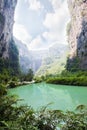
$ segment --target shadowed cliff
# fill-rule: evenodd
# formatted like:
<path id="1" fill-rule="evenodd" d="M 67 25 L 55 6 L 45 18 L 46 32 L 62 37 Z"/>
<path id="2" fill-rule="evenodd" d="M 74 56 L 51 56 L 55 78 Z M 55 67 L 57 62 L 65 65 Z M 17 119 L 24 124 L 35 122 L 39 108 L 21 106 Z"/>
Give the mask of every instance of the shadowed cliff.
<path id="1" fill-rule="evenodd" d="M 19 66 L 18 51 L 14 42 L 13 37 L 13 32 L 14 16 L 15 9 L 17 2 L 17 0 L 0 0 L 0 72 L 1 72 L 5 69 L 9 71 L 12 75 L 16 75 L 14 74 L 19 73 Z"/>

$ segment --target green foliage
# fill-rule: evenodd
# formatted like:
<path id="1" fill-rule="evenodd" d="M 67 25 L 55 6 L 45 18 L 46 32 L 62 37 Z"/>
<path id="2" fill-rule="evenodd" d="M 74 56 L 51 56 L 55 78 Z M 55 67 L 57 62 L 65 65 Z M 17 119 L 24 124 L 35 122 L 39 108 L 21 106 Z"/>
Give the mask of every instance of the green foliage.
<path id="1" fill-rule="evenodd" d="M 7 87 L 10 88 L 14 88 L 18 86 L 19 84 L 19 77 L 14 77 L 16 76 L 12 77 L 11 77 L 9 82 L 8 83 Z"/>
<path id="2" fill-rule="evenodd" d="M 7 94 L 7 90 L 5 85 L 1 84 L 0 85 L 0 96 L 2 96 L 6 94 Z"/>
<path id="3" fill-rule="evenodd" d="M 38 71 L 37 71 L 35 75 L 36 75 L 36 77 L 48 75 L 52 75 L 59 74 L 64 70 L 65 62 L 66 62 L 66 58 L 62 59 L 64 58 L 57 60 L 56 59 L 53 63 L 46 65 L 42 65 Z"/>
<path id="4" fill-rule="evenodd" d="M 33 75 L 33 70 L 31 69 L 30 68 L 26 76 L 26 81 L 32 81 L 34 74 Z"/>
<path id="5" fill-rule="evenodd" d="M 19 62 L 19 55 L 18 50 L 13 40 L 13 38 L 10 42 L 9 51 L 9 67 L 11 71 L 10 70 L 11 75 L 14 75 L 12 76 L 17 75 L 20 73 Z"/>
<path id="6" fill-rule="evenodd" d="M 71 59 L 67 58 L 66 70 L 70 71 L 71 72 L 77 72 L 81 70 L 79 64 L 80 66 L 80 59 L 77 57 L 75 57 Z"/>
<path id="7" fill-rule="evenodd" d="M 9 88 L 13 88 L 17 86 L 18 86 L 19 81 L 19 77 L 15 77 L 15 75 L 13 78 L 5 68 L 1 74 L 0 72 L 0 84 L 1 86 L 0 87 L 2 90 L 3 86 L 7 86 L 4 88 L 8 87 Z"/>
<path id="8" fill-rule="evenodd" d="M 1 57 L 0 58 L 0 73 L 3 73 L 4 70 L 8 71 L 9 75 L 14 76 L 15 76 L 19 75 L 20 71 L 19 64 L 18 51 L 13 40 L 10 42 L 9 49 L 9 60 L 8 58 L 6 59 L 5 59 Z"/>
<path id="9" fill-rule="evenodd" d="M 11 88 L 15 88 L 16 86 L 16 82 L 14 81 L 10 81 L 9 86 L 7 87 Z"/>
<path id="10" fill-rule="evenodd" d="M 81 86 L 87 86 L 87 72 L 82 71 L 74 72 L 70 72 L 65 70 L 65 71 L 62 72 L 61 75 L 53 77 L 48 77 L 46 81 L 47 83 L 60 84 L 69 85 L 73 85 L 76 86 L 74 85 Z"/>
<path id="11" fill-rule="evenodd" d="M 21 73 L 19 77 L 20 77 L 20 81 L 32 81 L 34 76 L 33 70 L 31 69 L 29 69 L 27 73 L 28 74 Z"/>
<path id="12" fill-rule="evenodd" d="M 41 77 L 35 77 L 34 79 L 35 83 L 39 83 L 45 80 Z"/>
<path id="13" fill-rule="evenodd" d="M 7 84 L 10 79 L 10 77 L 8 72 L 5 68 L 1 74 L 0 72 L 0 83 L 3 84 Z"/>

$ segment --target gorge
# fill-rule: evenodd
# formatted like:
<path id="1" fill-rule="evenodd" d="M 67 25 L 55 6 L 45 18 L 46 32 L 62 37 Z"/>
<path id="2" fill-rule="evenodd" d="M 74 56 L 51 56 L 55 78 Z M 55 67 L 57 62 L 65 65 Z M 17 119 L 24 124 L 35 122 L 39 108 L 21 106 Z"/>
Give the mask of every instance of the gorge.
<path id="1" fill-rule="evenodd" d="M 68 4 L 71 16 L 71 21 L 68 25 L 67 31 L 68 37 L 69 47 L 70 45 L 69 52 L 70 52 L 67 61 L 66 58 L 66 54 L 68 51 L 67 46 L 60 42 L 49 48 L 49 51 L 45 50 L 35 51 L 35 50 L 30 52 L 24 44 L 19 40 L 14 38 L 13 33 L 14 18 L 15 8 L 18 0 L 0 0 L 0 130 L 87 130 L 87 105 L 87 89 L 87 71 L 86 73 L 87 67 L 87 0 L 68 0 Z M 61 7 L 61 2 L 64 2 L 66 0 L 20 0 L 20 2 L 29 2 L 26 5 L 28 12 L 30 7 L 32 13 L 31 17 L 31 21 L 33 13 L 35 12 L 34 24 L 38 25 L 36 18 L 36 13 L 39 9 L 38 17 L 42 11 L 47 19 L 45 19 L 44 25 L 46 29 L 44 35 L 39 36 L 34 39 L 32 43 L 38 43 L 34 41 L 40 41 L 38 47 L 43 44 L 41 42 L 42 38 L 46 42 L 46 37 L 50 45 L 50 35 L 47 35 L 51 33 L 51 38 L 55 38 L 55 41 L 60 37 L 60 39 L 63 39 L 61 30 L 64 29 L 65 24 L 63 24 L 64 19 L 66 19 L 67 16 L 64 15 L 66 8 L 62 12 Z M 41 67 L 38 73 L 44 74 L 44 70 L 46 72 L 46 76 L 41 76 L 42 80 L 36 80 L 43 83 L 33 82 L 33 73 L 31 68 L 27 75 L 21 73 L 25 71 L 27 72 L 29 68 L 33 67 L 35 72 L 38 68 L 37 66 Z M 34 29 L 34 36 L 38 29 L 38 26 L 32 26 L 32 21 L 30 26 Z M 25 8 L 22 8 L 21 16 L 17 18 L 23 18 L 24 22 L 28 23 L 22 16 L 23 11 L 25 11 Z M 25 85 L 21 86 L 22 81 L 28 81 L 29 85 Z M 57 16 L 56 18 L 57 13 L 62 16 L 66 16 L 61 20 Z M 54 75 L 51 74 L 47 75 L 47 71 L 51 70 Z M 54 27 L 57 26 L 57 22 L 62 23 L 62 26 Z M 59 28 L 59 35 L 56 36 L 57 30 Z M 22 35 L 26 37 L 27 33 L 24 34 L 25 30 Z M 43 27 L 38 30 L 43 32 Z M 45 7 L 41 6 L 41 1 Z M 66 3 L 62 3 L 64 8 Z M 22 31 L 25 29 L 21 26 Z M 32 5 L 28 7 L 28 4 Z M 60 70 L 62 73 L 59 74 Z M 66 61 L 68 63 L 65 65 Z M 62 67 L 62 72 L 60 67 Z M 20 87 L 19 85 L 15 83 L 19 83 Z M 49 7 L 46 5 L 49 4 Z M 25 18 L 26 16 L 24 12 Z M 51 42 L 56 43 L 58 42 Z M 60 10 L 57 9 L 60 8 Z M 49 18 L 50 22 L 48 20 Z"/>
<path id="2" fill-rule="evenodd" d="M 87 51 L 86 47 L 87 41 L 87 6 L 87 1 L 81 0 L 82 1 L 74 0 L 69 0 L 68 3 L 68 5 L 71 17 L 71 20 L 68 26 L 68 40 L 70 48 L 70 51 L 69 56 L 67 62 L 67 68 L 68 70 L 72 70 L 77 68 L 82 70 L 86 70 L 87 68 L 87 57 L 86 53 Z M 1 59 L 5 59 L 4 63 L 5 62 L 7 58 L 8 61 L 7 66 L 7 68 L 11 67 L 15 65 L 14 69 L 18 71 L 19 66 L 18 59 L 18 55 L 19 55 L 16 47 L 14 43 L 13 37 L 13 33 L 14 15 L 15 9 L 17 2 L 17 0 L 11 0 L 5 1 L 7 0 L 1 0 L 0 7 L 0 55 Z M 12 58 L 15 58 L 14 63 L 11 62 Z M 76 12 L 78 13 L 75 13 Z"/>

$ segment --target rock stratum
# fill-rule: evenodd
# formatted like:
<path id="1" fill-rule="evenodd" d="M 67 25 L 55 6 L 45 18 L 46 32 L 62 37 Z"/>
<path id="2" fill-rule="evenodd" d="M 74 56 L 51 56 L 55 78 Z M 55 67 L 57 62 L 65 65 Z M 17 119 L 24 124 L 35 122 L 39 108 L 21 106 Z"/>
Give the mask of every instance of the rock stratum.
<path id="1" fill-rule="evenodd" d="M 67 31 L 68 35 L 68 40 L 70 48 L 69 59 L 68 57 L 67 68 L 68 70 L 72 69 L 77 70 L 75 69 L 79 70 L 77 69 L 87 70 L 87 0 L 68 0 L 68 5 L 70 13 L 71 19 L 70 24 L 69 22 Z"/>

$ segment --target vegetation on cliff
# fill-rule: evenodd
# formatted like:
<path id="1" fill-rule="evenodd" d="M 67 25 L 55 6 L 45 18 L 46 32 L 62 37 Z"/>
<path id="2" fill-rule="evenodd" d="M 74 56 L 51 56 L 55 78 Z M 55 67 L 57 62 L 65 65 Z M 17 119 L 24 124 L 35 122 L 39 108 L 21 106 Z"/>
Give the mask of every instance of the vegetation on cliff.
<path id="1" fill-rule="evenodd" d="M 11 76 L 17 76 L 20 72 L 19 62 L 18 51 L 16 46 L 13 40 L 11 40 L 9 48 L 9 58 L 4 58 L 0 57 L 0 73 L 4 72 L 3 71 L 3 70 L 7 70 Z M 2 51 L 2 53 L 3 53 L 3 52 Z"/>

